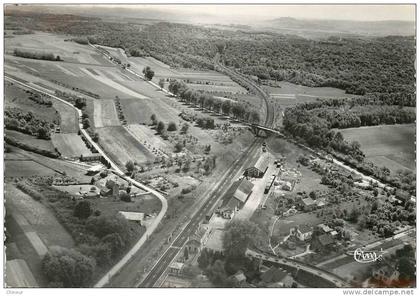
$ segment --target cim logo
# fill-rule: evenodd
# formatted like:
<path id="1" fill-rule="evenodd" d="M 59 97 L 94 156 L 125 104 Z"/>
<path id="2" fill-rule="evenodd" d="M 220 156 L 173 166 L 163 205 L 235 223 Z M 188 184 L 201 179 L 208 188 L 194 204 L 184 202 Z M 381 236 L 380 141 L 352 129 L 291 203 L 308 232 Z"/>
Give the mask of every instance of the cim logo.
<path id="1" fill-rule="evenodd" d="M 381 247 L 381 250 L 380 251 L 376 251 L 372 250 L 368 251 L 365 251 L 361 248 L 359 248 L 354 251 L 354 260 L 360 263 L 369 263 L 383 260 L 383 255 L 385 252 Z"/>

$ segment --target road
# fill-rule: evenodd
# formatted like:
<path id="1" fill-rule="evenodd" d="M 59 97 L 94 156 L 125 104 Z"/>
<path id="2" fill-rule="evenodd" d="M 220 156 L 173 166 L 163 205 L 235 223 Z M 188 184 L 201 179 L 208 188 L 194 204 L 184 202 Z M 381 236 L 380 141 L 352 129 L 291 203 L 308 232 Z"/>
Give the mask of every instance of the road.
<path id="1" fill-rule="evenodd" d="M 123 176 L 135 186 L 141 189 L 149 192 L 158 198 L 162 205 L 161 210 L 146 230 L 142 236 L 128 252 L 124 256 L 120 261 L 116 264 L 96 283 L 94 287 L 102 287 L 108 283 L 109 279 L 117 273 L 132 257 L 141 247 L 152 233 L 154 232 L 167 212 L 168 206 L 166 198 L 159 192 L 131 178 L 125 176 L 123 170 L 119 168 L 101 148 L 97 143 L 93 141 L 89 134 L 84 130 L 81 122 L 82 112 L 74 106 L 66 101 L 43 90 L 41 90 L 33 86 L 16 80 L 5 75 L 5 79 L 13 82 L 41 93 L 72 107 L 72 108 L 76 110 L 79 117 L 79 129 L 90 143 L 110 164 L 112 169 L 119 175 Z"/>
<path id="2" fill-rule="evenodd" d="M 230 169 L 222 176 L 219 184 L 217 185 L 207 201 L 203 205 L 193 216 L 186 226 L 175 239 L 142 282 L 140 283 L 138 287 L 153 287 L 159 278 L 162 276 L 169 265 L 176 257 L 179 252 L 185 244 L 190 236 L 194 233 L 209 211 L 212 210 L 223 195 L 231 185 L 233 178 L 248 164 L 247 159 L 251 159 L 261 150 L 262 139 L 256 139 L 248 149 L 238 158 Z"/>
<path id="3" fill-rule="evenodd" d="M 265 255 L 249 249 L 246 251 L 246 255 L 254 258 L 259 259 L 270 262 L 280 264 L 297 269 L 298 270 L 303 270 L 309 273 L 319 277 L 331 283 L 339 288 L 350 287 L 349 283 L 340 277 L 334 274 L 321 269 L 311 265 L 288 258 L 281 258 Z"/>

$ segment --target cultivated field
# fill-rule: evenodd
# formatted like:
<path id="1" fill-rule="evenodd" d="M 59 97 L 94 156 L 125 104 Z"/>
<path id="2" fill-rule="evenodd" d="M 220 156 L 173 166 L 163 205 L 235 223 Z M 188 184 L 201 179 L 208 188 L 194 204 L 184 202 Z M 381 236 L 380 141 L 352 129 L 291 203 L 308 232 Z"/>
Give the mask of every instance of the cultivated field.
<path id="1" fill-rule="evenodd" d="M 157 82 L 162 78 L 167 79 L 174 79 L 181 80 L 188 84 L 189 87 L 196 90 L 200 90 L 212 92 L 215 91 L 246 94 L 248 91 L 233 81 L 227 76 L 215 71 L 195 71 L 188 69 L 174 69 L 160 61 L 150 57 L 143 58 L 139 57 L 130 57 L 128 59 L 132 69 L 140 74 L 147 65 L 156 73 L 152 81 Z"/>
<path id="2" fill-rule="evenodd" d="M 70 134 L 54 134 L 51 136 L 52 142 L 54 145 L 62 155 L 64 157 L 68 157 L 72 158 L 75 157 L 79 157 L 82 155 L 87 156 L 92 154 L 90 150 L 86 146 L 86 145 L 78 134 L 74 133 Z"/>
<path id="3" fill-rule="evenodd" d="M 36 32 L 35 34 L 22 35 L 18 35 L 13 38 L 5 39 L 5 46 L 6 54 L 12 54 L 15 48 L 39 52 L 50 52 L 60 56 L 62 60 L 69 62 L 91 64 L 109 64 L 109 62 L 100 55 L 87 46 L 78 44 L 70 41 L 63 41 L 69 38 L 66 36 L 60 36 L 52 34 L 40 32 Z"/>
<path id="4" fill-rule="evenodd" d="M 10 183 L 6 183 L 5 190 L 5 196 L 7 215 L 6 224 L 7 230 L 11 235 L 12 240 L 21 256 L 28 264 L 38 282 L 43 281 L 42 277 L 40 261 L 48 248 L 55 245 L 66 247 L 72 247 L 75 243 L 70 235 L 58 221 L 53 212 L 42 204 L 18 189 Z"/>
<path id="5" fill-rule="evenodd" d="M 107 99 L 104 99 L 100 100 L 93 100 L 94 114 L 94 123 L 97 128 L 109 126 L 115 126 L 120 125 L 120 122 L 118 118 L 117 113 L 115 106 L 114 100 Z"/>
<path id="6" fill-rule="evenodd" d="M 130 160 L 135 161 L 138 163 L 145 163 L 149 161 L 153 161 L 154 157 L 144 146 L 135 139 L 121 126 L 116 126 L 114 127 L 110 127 L 98 128 L 97 131 L 100 137 L 99 143 L 112 158 L 112 159 L 116 161 L 123 166 L 126 162 Z"/>
<path id="7" fill-rule="evenodd" d="M 405 125 L 393 125 L 353 128 L 340 130 L 346 140 L 351 141 L 358 141 L 361 145 L 362 150 L 365 154 L 368 160 L 380 167 L 384 166 L 388 168 L 393 172 L 406 169 L 415 170 L 416 166 L 415 141 L 416 128 L 414 124 L 407 124 Z"/>

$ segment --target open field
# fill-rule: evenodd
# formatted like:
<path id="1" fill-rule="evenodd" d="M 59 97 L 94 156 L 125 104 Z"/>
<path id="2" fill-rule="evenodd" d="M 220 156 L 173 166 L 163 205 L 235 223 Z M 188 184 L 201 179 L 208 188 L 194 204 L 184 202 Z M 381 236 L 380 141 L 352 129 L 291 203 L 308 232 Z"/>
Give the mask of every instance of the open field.
<path id="1" fill-rule="evenodd" d="M 17 148 L 12 146 L 12 153 L 5 153 L 5 159 L 6 171 L 5 173 L 6 177 L 21 177 L 39 175 L 49 175 L 60 174 L 65 172 L 67 176 L 73 177 L 82 182 L 90 182 L 91 176 L 86 175 L 87 173 L 87 166 L 68 161 L 58 159 L 54 159 Z"/>
<path id="2" fill-rule="evenodd" d="M 401 169 L 415 170 L 416 166 L 415 141 L 416 128 L 414 124 L 407 124 L 403 125 L 393 125 L 353 128 L 340 130 L 346 140 L 351 141 L 358 141 L 361 145 L 362 151 L 365 153 L 367 160 L 371 161 L 378 166 L 381 167 L 385 166 L 394 172 Z"/>
<path id="3" fill-rule="evenodd" d="M 97 131 L 100 137 L 99 143 L 104 149 L 110 155 L 112 159 L 123 165 L 130 160 L 135 161 L 139 163 L 145 163 L 149 161 L 153 161 L 154 157 L 144 146 L 135 139 L 121 126 L 117 126 L 111 127 L 98 128 Z"/>
<path id="4" fill-rule="evenodd" d="M 5 130 L 5 133 L 7 136 L 27 145 L 41 149 L 53 152 L 55 151 L 54 146 L 51 140 L 39 139 L 37 137 L 12 130 Z"/>
<path id="5" fill-rule="evenodd" d="M 54 100 L 53 103 L 54 108 L 57 110 L 60 115 L 61 119 L 60 124 L 61 133 L 77 133 L 79 129 L 78 115 L 76 111 L 71 107 L 57 100 Z"/>
<path id="6" fill-rule="evenodd" d="M 318 97 L 326 99 L 330 98 L 357 97 L 354 95 L 346 94 L 344 90 L 330 87 L 310 87 L 293 84 L 288 82 L 283 81 L 281 82 L 276 82 L 277 87 L 268 86 L 264 85 L 263 88 L 270 96 L 270 102 L 274 109 L 275 113 L 275 126 L 282 126 L 283 122 L 283 113 L 285 108 L 293 106 L 299 103 L 310 102 L 316 101 Z"/>
<path id="7" fill-rule="evenodd" d="M 86 146 L 86 145 L 78 134 L 74 133 L 68 134 L 54 134 L 51 136 L 52 142 L 54 145 L 62 155 L 64 157 L 80 157 L 80 155 L 87 156 L 93 154 Z"/>
<path id="8" fill-rule="evenodd" d="M 64 61 L 91 64 L 110 64 L 100 54 L 95 52 L 89 47 L 69 41 L 63 41 L 69 37 L 67 36 L 60 36 L 58 35 L 40 32 L 35 32 L 35 34 L 21 35 L 15 36 L 15 38 L 8 38 L 5 42 L 5 48 L 6 54 L 12 54 L 15 48 L 20 49 L 29 50 L 37 52 L 51 52 L 56 55 L 59 55 Z"/>
<path id="9" fill-rule="evenodd" d="M 147 124 L 151 123 L 150 119 L 152 114 L 157 111 L 152 111 L 150 106 L 154 102 L 150 102 L 150 100 L 143 100 L 129 99 L 124 100 L 120 100 L 123 112 L 128 124 L 138 123 L 142 123 Z M 158 113 L 154 113 L 157 115 Z"/>

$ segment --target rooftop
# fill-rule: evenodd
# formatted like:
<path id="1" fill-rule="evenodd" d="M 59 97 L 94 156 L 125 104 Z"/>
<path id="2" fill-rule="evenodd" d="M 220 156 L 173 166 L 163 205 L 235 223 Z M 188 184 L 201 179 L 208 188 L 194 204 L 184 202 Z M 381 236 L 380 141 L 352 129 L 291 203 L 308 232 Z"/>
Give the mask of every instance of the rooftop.
<path id="1" fill-rule="evenodd" d="M 302 199 L 302 202 L 307 206 L 315 204 L 315 201 L 311 198 L 310 197 Z"/>
<path id="2" fill-rule="evenodd" d="M 268 166 L 270 161 L 269 156 L 267 153 L 263 153 L 259 158 L 254 166 L 254 167 L 263 172 L 267 169 Z"/>
<path id="3" fill-rule="evenodd" d="M 246 202 L 247 199 L 253 188 L 254 184 L 245 178 L 241 178 L 243 179 L 234 182 L 231 187 L 227 191 L 223 200 L 223 206 L 226 206 L 232 198 L 232 197 L 242 202 L 242 203 Z"/>

